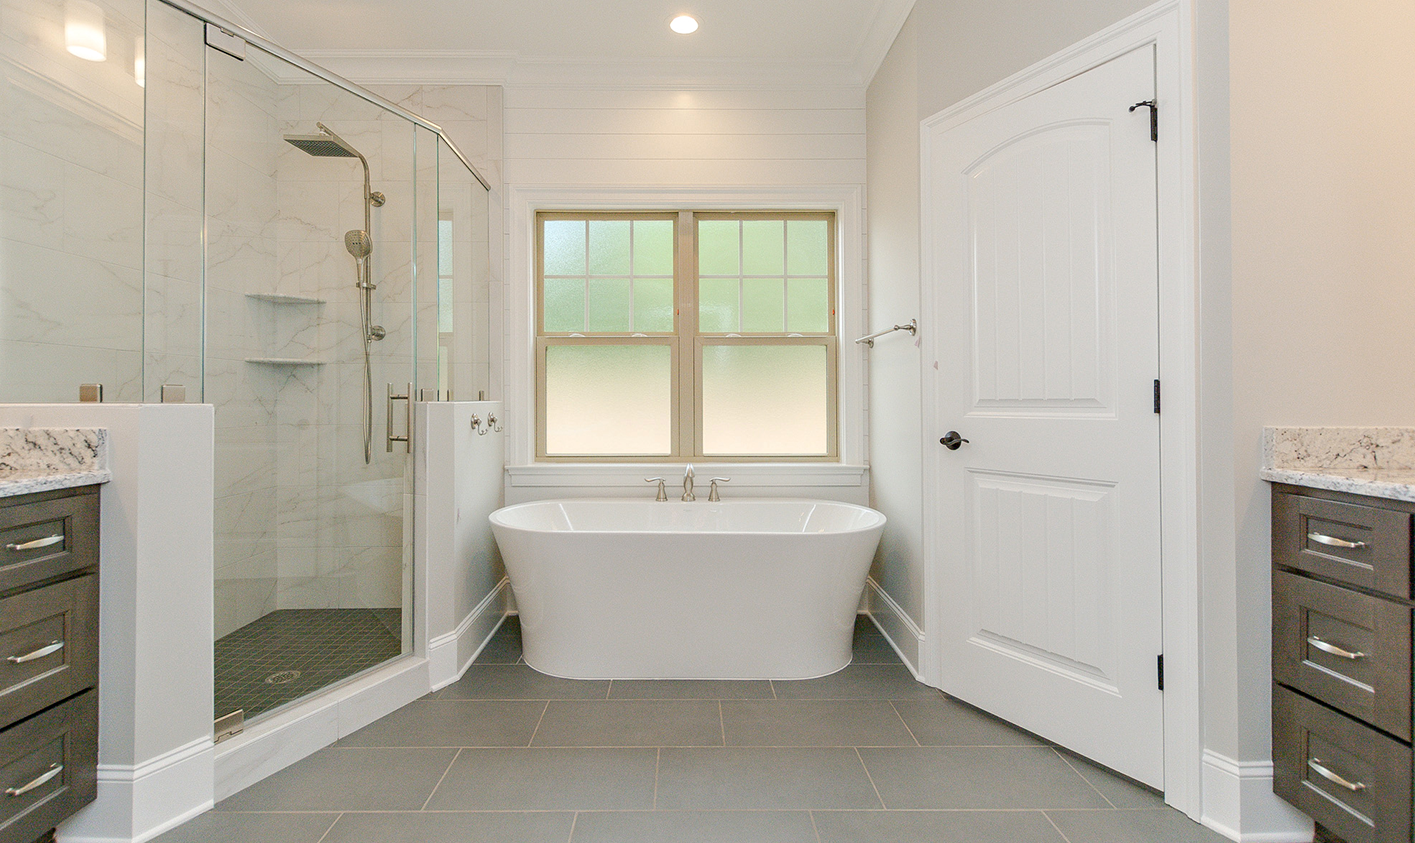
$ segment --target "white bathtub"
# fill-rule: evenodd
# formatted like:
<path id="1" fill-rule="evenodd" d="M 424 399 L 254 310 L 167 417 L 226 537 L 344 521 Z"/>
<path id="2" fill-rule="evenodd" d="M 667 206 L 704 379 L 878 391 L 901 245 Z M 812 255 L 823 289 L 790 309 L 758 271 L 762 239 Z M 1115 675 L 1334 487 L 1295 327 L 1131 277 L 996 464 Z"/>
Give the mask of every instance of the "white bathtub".
<path id="1" fill-rule="evenodd" d="M 519 613 L 526 662 L 538 671 L 560 677 L 590 679 L 800 679 L 832 674 L 850 663 L 852 632 L 862 588 L 885 522 L 883 514 L 864 507 L 834 502 L 777 499 L 682 503 L 633 500 L 557 500 L 514 505 L 493 512 L 489 518 L 506 565 Z"/>

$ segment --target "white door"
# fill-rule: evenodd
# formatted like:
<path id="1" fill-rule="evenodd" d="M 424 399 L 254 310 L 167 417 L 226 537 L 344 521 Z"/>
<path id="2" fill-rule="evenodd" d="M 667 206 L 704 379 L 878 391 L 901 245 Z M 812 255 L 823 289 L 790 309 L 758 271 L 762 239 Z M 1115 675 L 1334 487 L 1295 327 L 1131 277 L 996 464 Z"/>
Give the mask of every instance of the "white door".
<path id="1" fill-rule="evenodd" d="M 1159 427 L 1154 391 L 1158 370 L 1156 155 L 1148 108 L 1129 108 L 1154 96 L 1154 50 L 1148 46 L 952 128 L 936 130 L 926 137 L 926 258 L 936 302 L 932 318 L 936 362 L 925 369 L 936 396 L 925 424 L 936 503 L 933 551 L 937 574 L 942 690 L 1152 786 L 1163 787 L 1163 722 L 1156 658 L 1161 652 Z M 951 430 L 969 441 L 952 451 L 937 441 Z"/>

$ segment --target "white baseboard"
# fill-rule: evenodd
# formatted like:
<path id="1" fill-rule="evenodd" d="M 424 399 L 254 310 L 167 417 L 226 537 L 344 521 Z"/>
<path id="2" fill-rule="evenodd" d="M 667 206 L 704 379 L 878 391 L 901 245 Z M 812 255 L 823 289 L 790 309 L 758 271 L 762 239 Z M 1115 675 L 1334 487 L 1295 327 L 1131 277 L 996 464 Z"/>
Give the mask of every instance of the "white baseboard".
<path id="1" fill-rule="evenodd" d="M 296 705 L 268 720 L 247 727 L 244 732 L 217 745 L 215 752 L 214 800 L 218 802 L 329 745 L 429 692 L 428 660 L 410 656 Z"/>
<path id="2" fill-rule="evenodd" d="M 214 767 L 214 748 L 210 737 L 204 737 L 136 766 L 98 765 L 97 799 L 59 827 L 57 838 L 60 843 L 145 843 L 211 808 Z"/>
<path id="3" fill-rule="evenodd" d="M 909 615 L 871 578 L 867 578 L 865 591 L 867 612 L 871 619 L 916 678 L 923 681 L 919 667 L 920 655 L 923 651 L 924 633 Z"/>
<path id="4" fill-rule="evenodd" d="M 431 639 L 428 654 L 432 690 L 437 690 L 456 681 L 477 657 L 503 622 L 508 613 L 510 592 L 509 579 L 504 578 L 459 625 L 453 632 Z"/>
<path id="5" fill-rule="evenodd" d="M 1240 762 L 1206 749 L 1202 761 L 1202 781 L 1203 809 L 1200 822 L 1215 832 L 1240 843 L 1310 843 L 1313 839 L 1313 825 L 1310 819 L 1272 792 L 1273 767 L 1270 761 Z"/>

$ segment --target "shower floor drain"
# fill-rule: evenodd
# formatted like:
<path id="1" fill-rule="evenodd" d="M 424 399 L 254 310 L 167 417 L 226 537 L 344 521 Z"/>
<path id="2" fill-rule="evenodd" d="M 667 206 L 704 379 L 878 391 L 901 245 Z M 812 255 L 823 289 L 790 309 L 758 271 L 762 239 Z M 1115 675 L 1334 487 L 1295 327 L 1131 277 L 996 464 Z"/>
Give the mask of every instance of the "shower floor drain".
<path id="1" fill-rule="evenodd" d="M 287 684 L 297 679 L 301 676 L 301 671 L 295 670 L 285 670 L 267 676 L 264 681 L 266 684 L 279 685 Z"/>

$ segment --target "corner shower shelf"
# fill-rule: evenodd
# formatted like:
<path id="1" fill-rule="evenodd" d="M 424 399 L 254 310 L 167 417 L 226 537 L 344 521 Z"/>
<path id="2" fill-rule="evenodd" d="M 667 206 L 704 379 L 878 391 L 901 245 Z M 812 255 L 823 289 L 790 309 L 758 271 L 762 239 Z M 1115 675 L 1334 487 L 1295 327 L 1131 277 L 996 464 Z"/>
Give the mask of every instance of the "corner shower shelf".
<path id="1" fill-rule="evenodd" d="M 316 298 L 278 294 L 248 293 L 244 295 L 249 298 L 273 304 L 284 305 L 298 305 L 323 304 L 327 300 Z"/>
<path id="2" fill-rule="evenodd" d="M 278 366 L 317 366 L 324 365 L 325 361 L 319 360 L 313 360 L 298 358 L 247 358 L 243 361 L 249 364 L 256 364 Z"/>

